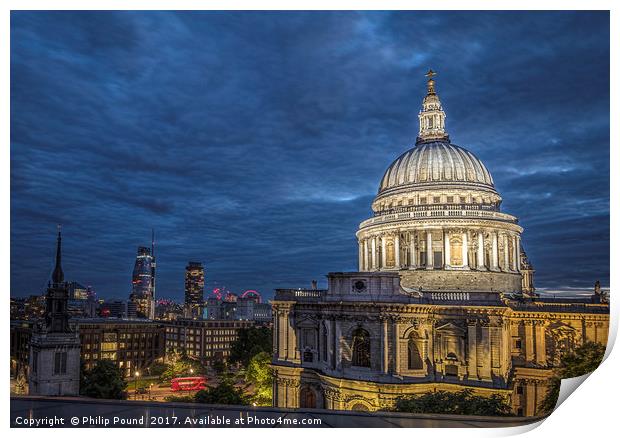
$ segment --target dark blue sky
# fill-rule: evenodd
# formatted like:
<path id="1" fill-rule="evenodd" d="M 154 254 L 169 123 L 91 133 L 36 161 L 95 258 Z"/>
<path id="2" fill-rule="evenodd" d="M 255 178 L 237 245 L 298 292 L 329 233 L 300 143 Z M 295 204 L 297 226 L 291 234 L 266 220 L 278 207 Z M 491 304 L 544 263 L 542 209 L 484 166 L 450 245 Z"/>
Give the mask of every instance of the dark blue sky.
<path id="1" fill-rule="evenodd" d="M 65 277 L 93 286 L 102 297 L 128 297 L 136 246 L 150 244 L 150 228 L 157 230 L 158 296 L 178 299 L 182 296 L 184 268 L 189 259 L 205 262 L 207 288 L 223 285 L 236 292 L 254 288 L 269 296 L 275 287 L 308 286 L 313 278 L 323 282 L 326 272 L 357 270 L 356 228 L 366 217 L 384 171 L 395 158 L 413 145 L 428 67 L 438 71 L 437 86 L 447 117 L 447 129 L 453 142 L 474 152 L 489 168 L 504 199 L 503 210 L 518 216 L 525 231 L 522 242 L 536 268 L 537 287 L 590 288 L 596 279 L 609 284 L 609 15 L 605 12 L 370 12 L 293 13 L 13 12 L 11 24 L 11 295 L 42 293 L 52 270 L 56 223 L 63 223 Z"/>

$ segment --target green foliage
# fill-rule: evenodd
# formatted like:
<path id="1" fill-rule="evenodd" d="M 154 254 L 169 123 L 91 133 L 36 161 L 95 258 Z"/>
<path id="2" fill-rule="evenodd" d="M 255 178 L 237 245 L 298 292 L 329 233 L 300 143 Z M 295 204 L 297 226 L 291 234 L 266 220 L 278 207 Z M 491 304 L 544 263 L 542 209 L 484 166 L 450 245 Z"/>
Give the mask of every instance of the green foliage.
<path id="1" fill-rule="evenodd" d="M 230 363 L 240 363 L 245 367 L 247 367 L 251 359 L 259 353 L 264 352 L 271 354 L 272 350 L 272 330 L 267 327 L 250 327 L 240 329 L 238 333 L 238 338 L 231 346 L 231 353 L 229 359 Z"/>
<path id="2" fill-rule="evenodd" d="M 549 415 L 554 409 L 559 397 L 561 379 L 577 377 L 587 374 L 595 370 L 599 366 L 603 359 L 605 351 L 605 346 L 601 344 L 592 342 L 586 342 L 581 346 L 570 352 L 562 356 L 560 366 L 555 372 L 553 378 L 549 381 L 548 391 L 540 406 L 540 410 Z"/>
<path id="3" fill-rule="evenodd" d="M 195 402 L 195 400 L 193 396 L 189 395 L 180 396 L 170 395 L 172 396 L 167 396 L 166 395 L 165 400 L 169 402 L 186 402 L 191 403 Z"/>
<path id="4" fill-rule="evenodd" d="M 220 375 L 222 374 L 227 370 L 226 365 L 222 360 L 218 359 L 216 359 L 213 363 L 213 369 L 216 373 L 216 374 Z"/>
<path id="5" fill-rule="evenodd" d="M 155 362 L 149 367 L 150 375 L 155 376 L 159 376 L 163 374 L 168 368 L 167 364 L 163 362 Z"/>
<path id="6" fill-rule="evenodd" d="M 112 399 L 122 399 L 126 398 L 126 393 L 127 383 L 124 378 L 122 372 L 114 362 L 106 359 L 98 361 L 91 371 L 84 371 L 82 378 L 82 382 L 81 393 L 86 396 L 95 398 Z"/>
<path id="7" fill-rule="evenodd" d="M 474 395 L 471 389 L 467 389 L 453 393 L 445 391 L 429 392 L 424 394 L 418 395 L 399 397 L 396 402 L 395 411 L 399 412 L 420 413 L 454 414 L 463 415 L 498 416 L 507 416 L 511 415 L 511 409 L 503 397 L 498 394 L 494 394 L 489 397 Z"/>
<path id="8" fill-rule="evenodd" d="M 271 355 L 266 352 L 261 352 L 254 356 L 249 363 L 245 375 L 246 381 L 254 385 L 254 393 L 251 399 L 252 402 L 259 406 L 271 406 L 273 395 L 273 389 L 272 385 L 273 381 L 273 372 L 270 366 L 271 360 Z"/>
<path id="9" fill-rule="evenodd" d="M 181 377 L 188 377 L 193 375 L 197 376 L 206 374 L 206 370 L 204 367 L 199 361 L 178 355 L 171 355 L 168 359 L 165 370 L 159 374 L 159 378 L 160 382 L 170 382 L 172 378 Z"/>
<path id="10" fill-rule="evenodd" d="M 247 405 L 248 403 L 241 389 L 235 387 L 230 379 L 223 379 L 219 385 L 215 387 L 211 387 L 205 390 L 198 391 L 195 396 L 196 403 L 215 404 L 240 405 Z"/>

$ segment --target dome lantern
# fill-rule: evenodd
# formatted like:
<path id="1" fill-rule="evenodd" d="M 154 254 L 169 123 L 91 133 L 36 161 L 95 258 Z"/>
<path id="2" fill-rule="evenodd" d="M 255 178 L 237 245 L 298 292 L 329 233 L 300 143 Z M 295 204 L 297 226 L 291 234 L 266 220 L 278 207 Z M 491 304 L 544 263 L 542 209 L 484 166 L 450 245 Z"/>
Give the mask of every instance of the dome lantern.
<path id="1" fill-rule="evenodd" d="M 422 105 L 422 109 L 419 114 L 419 132 L 416 144 L 422 143 L 427 141 L 448 140 L 449 137 L 445 131 L 445 121 L 446 115 L 442 108 L 439 97 L 435 91 L 435 80 L 432 78 L 437 75 L 431 68 L 425 76 L 428 77 L 427 86 L 427 94 L 424 99 Z"/>

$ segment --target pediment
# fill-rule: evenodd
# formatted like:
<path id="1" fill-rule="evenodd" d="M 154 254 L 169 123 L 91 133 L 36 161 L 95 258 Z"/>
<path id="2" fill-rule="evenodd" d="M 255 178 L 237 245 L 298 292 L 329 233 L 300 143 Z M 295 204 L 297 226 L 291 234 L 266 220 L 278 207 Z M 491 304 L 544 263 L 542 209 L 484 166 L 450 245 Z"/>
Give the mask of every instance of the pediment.
<path id="1" fill-rule="evenodd" d="M 465 330 L 455 324 L 450 322 L 440 326 L 435 329 L 436 331 L 449 333 L 461 335 L 465 333 Z"/>
<path id="2" fill-rule="evenodd" d="M 318 326 L 318 319 L 316 315 L 310 314 L 302 314 L 296 316 L 296 326 L 299 327 L 309 327 L 314 328 Z"/>
<path id="3" fill-rule="evenodd" d="M 552 323 L 548 326 L 549 330 L 556 333 L 575 333 L 577 330 L 573 327 L 560 321 L 556 321 Z"/>

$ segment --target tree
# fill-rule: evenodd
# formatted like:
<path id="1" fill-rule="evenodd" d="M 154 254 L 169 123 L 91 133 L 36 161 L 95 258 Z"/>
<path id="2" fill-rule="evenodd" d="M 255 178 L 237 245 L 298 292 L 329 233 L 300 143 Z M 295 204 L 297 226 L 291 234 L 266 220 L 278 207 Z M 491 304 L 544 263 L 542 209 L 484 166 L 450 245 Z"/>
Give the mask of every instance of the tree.
<path id="1" fill-rule="evenodd" d="M 159 376 L 163 374 L 168 368 L 167 364 L 163 362 L 155 362 L 149 367 L 150 369 L 150 374 L 154 376 Z"/>
<path id="2" fill-rule="evenodd" d="M 187 377 L 193 375 L 203 375 L 207 373 L 200 361 L 181 356 L 174 355 L 169 357 L 169 360 L 164 371 L 161 372 L 159 380 L 162 382 L 167 382 L 176 377 Z"/>
<path id="3" fill-rule="evenodd" d="M 271 354 L 272 350 L 272 330 L 267 327 L 250 327 L 240 329 L 238 333 L 238 338 L 231 344 L 231 353 L 229 359 L 230 363 L 240 363 L 245 367 L 247 367 L 251 359 L 260 352 L 266 352 Z"/>
<path id="4" fill-rule="evenodd" d="M 169 402 L 180 402 L 191 403 L 195 402 L 195 400 L 194 396 L 190 395 L 185 395 L 177 396 L 175 395 L 165 396 L 165 400 Z"/>
<path id="5" fill-rule="evenodd" d="M 549 384 L 547 393 L 540 406 L 540 410 L 549 415 L 554 409 L 559 397 L 559 393 L 562 379 L 577 377 L 587 374 L 595 370 L 599 366 L 603 359 L 605 352 L 605 346 L 601 344 L 593 342 L 586 342 L 581 346 L 570 352 L 562 356 L 559 367 L 556 370 Z"/>
<path id="6" fill-rule="evenodd" d="M 126 398 L 126 391 L 127 383 L 124 378 L 121 369 L 111 360 L 104 359 L 97 362 L 92 369 L 84 372 L 82 381 L 83 385 L 81 389 L 81 393 L 86 396 L 95 398 L 112 399 L 122 399 Z"/>
<path id="7" fill-rule="evenodd" d="M 248 405 L 247 401 L 241 389 L 235 387 L 230 379 L 223 379 L 221 383 L 215 387 L 211 387 L 205 390 L 198 391 L 195 396 L 196 403 L 215 404 L 240 405 Z"/>
<path id="8" fill-rule="evenodd" d="M 500 416 L 507 416 L 511 415 L 511 408 L 500 394 L 494 394 L 489 397 L 474 395 L 472 390 L 466 389 L 454 393 L 445 391 L 428 392 L 420 395 L 404 396 L 397 399 L 394 410 L 398 412 L 450 414 L 465 415 Z"/>
<path id="9" fill-rule="evenodd" d="M 226 370 L 226 364 L 220 359 L 215 359 L 212 366 L 214 371 L 219 375 L 224 373 Z"/>
<path id="10" fill-rule="evenodd" d="M 271 406 L 273 394 L 273 372 L 270 366 L 271 360 L 271 355 L 266 352 L 261 352 L 253 357 L 249 362 L 246 373 L 246 381 L 254 386 L 254 394 L 251 401 L 259 406 Z"/>

